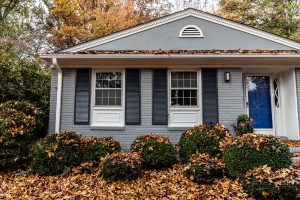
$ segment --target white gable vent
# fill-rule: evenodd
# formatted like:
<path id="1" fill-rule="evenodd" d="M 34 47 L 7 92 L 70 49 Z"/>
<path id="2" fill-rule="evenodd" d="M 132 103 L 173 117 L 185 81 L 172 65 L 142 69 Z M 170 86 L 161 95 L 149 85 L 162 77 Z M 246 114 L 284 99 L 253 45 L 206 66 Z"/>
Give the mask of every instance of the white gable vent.
<path id="1" fill-rule="evenodd" d="M 202 32 L 200 28 L 194 25 L 188 25 L 181 29 L 179 36 L 179 37 L 192 38 L 199 38 L 204 37 Z"/>

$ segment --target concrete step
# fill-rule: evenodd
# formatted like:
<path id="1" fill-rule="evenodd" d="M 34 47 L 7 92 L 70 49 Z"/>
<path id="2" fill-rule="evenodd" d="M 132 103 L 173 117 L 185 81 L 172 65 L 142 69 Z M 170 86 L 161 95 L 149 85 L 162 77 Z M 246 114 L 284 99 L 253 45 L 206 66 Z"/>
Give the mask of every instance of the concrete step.
<path id="1" fill-rule="evenodd" d="M 300 147 L 289 147 L 290 152 L 293 153 L 300 153 Z"/>
<path id="2" fill-rule="evenodd" d="M 300 153 L 292 153 L 292 156 L 295 157 L 300 157 Z"/>
<path id="3" fill-rule="evenodd" d="M 295 163 L 300 163 L 300 157 L 292 157 L 292 162 Z"/>

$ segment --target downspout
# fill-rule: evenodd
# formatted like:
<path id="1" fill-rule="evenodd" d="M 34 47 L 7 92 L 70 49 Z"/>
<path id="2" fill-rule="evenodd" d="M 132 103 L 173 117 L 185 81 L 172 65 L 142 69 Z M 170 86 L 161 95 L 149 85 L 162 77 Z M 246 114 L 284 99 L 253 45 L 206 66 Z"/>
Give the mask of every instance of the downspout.
<path id="1" fill-rule="evenodd" d="M 56 69 L 57 73 L 58 76 L 56 77 L 58 78 L 57 83 L 57 93 L 56 106 L 56 110 L 55 127 L 55 132 L 59 132 L 60 130 L 60 125 L 61 111 L 61 107 L 62 89 L 62 71 L 59 65 L 58 66 L 57 58 L 52 58 L 52 64 L 55 69 Z"/>

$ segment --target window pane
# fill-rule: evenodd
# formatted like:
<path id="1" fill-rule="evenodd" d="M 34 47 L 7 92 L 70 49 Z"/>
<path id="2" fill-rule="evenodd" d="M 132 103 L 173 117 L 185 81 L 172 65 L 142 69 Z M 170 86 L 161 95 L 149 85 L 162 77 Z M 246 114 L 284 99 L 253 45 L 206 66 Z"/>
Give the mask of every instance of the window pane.
<path id="1" fill-rule="evenodd" d="M 184 98 L 184 104 L 185 106 L 189 106 L 191 104 L 190 101 L 192 99 L 188 98 Z"/>
<path id="2" fill-rule="evenodd" d="M 171 105 L 174 105 L 172 106 L 177 105 L 177 99 L 178 98 L 174 97 L 172 98 L 171 99 Z"/>
<path id="3" fill-rule="evenodd" d="M 196 99 L 197 95 L 197 90 L 191 90 L 191 97 L 195 97 Z"/>
<path id="4" fill-rule="evenodd" d="M 183 77 L 183 72 L 177 72 L 177 76 L 179 80 L 180 78 L 182 81 Z"/>
<path id="5" fill-rule="evenodd" d="M 114 80 L 109 80 L 109 88 L 115 88 L 116 86 L 116 81 Z"/>
<path id="6" fill-rule="evenodd" d="M 183 106 L 183 98 L 178 98 L 178 105 Z"/>
<path id="7" fill-rule="evenodd" d="M 177 87 L 177 80 L 172 80 L 171 83 L 171 87 L 174 87 L 172 88 Z"/>
<path id="8" fill-rule="evenodd" d="M 102 90 L 96 90 L 96 98 L 101 98 L 102 96 Z"/>
<path id="9" fill-rule="evenodd" d="M 189 90 L 184 90 L 184 97 L 190 97 L 192 95 L 190 93 L 192 92 Z"/>
<path id="10" fill-rule="evenodd" d="M 123 91 L 119 90 L 116 90 L 116 97 L 121 98 L 121 92 Z"/>
<path id="11" fill-rule="evenodd" d="M 191 79 L 197 79 L 197 72 L 191 72 Z"/>
<path id="12" fill-rule="evenodd" d="M 116 106 L 121 106 L 121 98 L 116 98 Z"/>
<path id="13" fill-rule="evenodd" d="M 178 95 L 177 94 L 177 90 L 171 90 L 171 97 L 177 97 Z"/>
<path id="14" fill-rule="evenodd" d="M 183 90 L 178 90 L 178 97 L 184 97 L 183 94 Z"/>
<path id="15" fill-rule="evenodd" d="M 121 80 L 116 80 L 115 85 L 116 88 L 121 88 Z"/>
<path id="16" fill-rule="evenodd" d="M 184 72 L 184 79 L 186 80 L 190 80 L 191 78 L 191 72 Z"/>
<path id="17" fill-rule="evenodd" d="M 103 104 L 101 105 L 108 105 L 108 98 L 103 98 Z"/>
<path id="18" fill-rule="evenodd" d="M 189 79 L 185 79 L 184 82 L 184 87 L 186 88 L 190 88 L 191 86 L 191 80 Z"/>
<path id="19" fill-rule="evenodd" d="M 195 79 L 191 80 L 191 87 L 196 88 L 197 86 L 197 80 L 196 79 L 194 80 Z"/>
<path id="20" fill-rule="evenodd" d="M 111 98 L 115 98 L 116 94 L 116 90 L 110 90 L 108 91 L 109 93 L 109 97 Z"/>
<path id="21" fill-rule="evenodd" d="M 109 98 L 109 105 L 111 106 L 115 106 L 115 98 Z"/>
<path id="22" fill-rule="evenodd" d="M 102 98 L 96 98 L 95 105 L 102 105 L 103 103 L 102 102 Z"/>
<path id="23" fill-rule="evenodd" d="M 197 106 L 197 98 L 192 98 L 191 101 L 191 105 L 193 106 Z"/>
<path id="24" fill-rule="evenodd" d="M 103 90 L 103 97 L 106 98 L 108 97 L 108 90 Z"/>

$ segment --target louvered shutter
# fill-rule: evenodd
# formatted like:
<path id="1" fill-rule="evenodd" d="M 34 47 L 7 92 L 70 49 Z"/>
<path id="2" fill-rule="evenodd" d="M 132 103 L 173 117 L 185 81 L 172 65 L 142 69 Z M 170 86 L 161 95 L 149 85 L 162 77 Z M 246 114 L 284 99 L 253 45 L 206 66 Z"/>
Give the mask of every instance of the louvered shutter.
<path id="1" fill-rule="evenodd" d="M 153 72 L 153 103 L 152 124 L 155 125 L 167 125 L 168 123 L 168 101 L 167 80 L 167 70 L 165 69 L 154 69 Z"/>
<path id="2" fill-rule="evenodd" d="M 217 76 L 217 70 L 215 69 L 202 69 L 202 89 L 203 109 L 203 123 L 208 124 L 214 124 L 218 123 L 218 97 Z"/>
<path id="3" fill-rule="evenodd" d="M 75 94 L 75 107 L 74 112 L 75 110 L 74 117 L 74 124 L 89 124 L 90 112 L 90 84 L 91 86 L 90 77 L 90 69 L 77 69 L 76 81 Z"/>
<path id="4" fill-rule="evenodd" d="M 126 69 L 126 88 L 125 92 L 126 106 L 125 112 L 126 120 L 126 125 L 140 125 L 141 123 L 141 98 L 140 77 L 140 70 L 138 69 Z"/>

